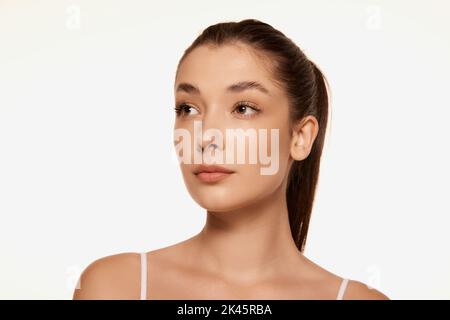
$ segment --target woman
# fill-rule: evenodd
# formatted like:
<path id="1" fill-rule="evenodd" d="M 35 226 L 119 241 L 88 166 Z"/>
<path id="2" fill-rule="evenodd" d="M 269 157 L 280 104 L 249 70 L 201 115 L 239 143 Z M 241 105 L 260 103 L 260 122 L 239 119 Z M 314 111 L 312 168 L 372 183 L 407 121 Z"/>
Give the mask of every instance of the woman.
<path id="1" fill-rule="evenodd" d="M 384 294 L 357 281 L 344 279 L 318 266 L 303 255 L 318 176 L 328 117 L 328 99 L 326 83 L 321 72 L 289 38 L 271 26 L 258 20 L 247 19 L 239 22 L 221 23 L 207 27 L 185 52 L 178 65 L 175 80 L 175 143 L 185 184 L 193 199 L 206 210 L 207 217 L 205 225 L 198 234 L 182 242 L 146 253 L 123 253 L 101 258 L 89 265 L 80 277 L 79 288 L 73 293 L 75 299 L 388 299 Z M 240 143 L 230 143 L 241 137 Z"/>

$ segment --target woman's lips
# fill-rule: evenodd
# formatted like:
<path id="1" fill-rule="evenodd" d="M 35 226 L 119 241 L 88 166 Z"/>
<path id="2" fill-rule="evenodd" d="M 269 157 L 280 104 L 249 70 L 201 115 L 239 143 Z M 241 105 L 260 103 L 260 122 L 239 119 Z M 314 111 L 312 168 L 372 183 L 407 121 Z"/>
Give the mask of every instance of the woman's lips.
<path id="1" fill-rule="evenodd" d="M 199 179 L 204 182 L 210 183 L 219 181 L 233 174 L 235 172 L 228 169 L 218 166 L 208 166 L 202 165 L 197 167 L 196 167 L 194 171 L 194 175 Z"/>
<path id="2" fill-rule="evenodd" d="M 201 181 L 206 182 L 216 182 L 221 180 L 231 175 L 233 173 L 214 172 L 203 172 L 196 175 Z"/>

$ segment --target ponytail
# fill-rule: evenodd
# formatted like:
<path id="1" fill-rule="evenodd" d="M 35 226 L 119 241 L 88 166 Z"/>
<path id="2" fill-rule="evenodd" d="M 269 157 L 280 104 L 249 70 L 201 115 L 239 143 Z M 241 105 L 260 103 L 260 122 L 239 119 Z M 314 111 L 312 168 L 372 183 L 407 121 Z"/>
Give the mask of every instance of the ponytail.
<path id="1" fill-rule="evenodd" d="M 326 81 L 322 73 L 315 64 L 311 62 L 315 77 L 314 88 L 315 86 L 310 115 L 311 114 L 317 118 L 319 125 L 319 130 L 310 153 L 306 159 L 299 161 L 294 161 L 289 172 L 286 196 L 291 232 L 296 245 L 302 253 L 305 247 L 309 224 L 314 201 L 315 193 L 319 175 L 320 167 L 320 161 L 325 137 L 325 133 L 328 119 L 328 97 Z"/>

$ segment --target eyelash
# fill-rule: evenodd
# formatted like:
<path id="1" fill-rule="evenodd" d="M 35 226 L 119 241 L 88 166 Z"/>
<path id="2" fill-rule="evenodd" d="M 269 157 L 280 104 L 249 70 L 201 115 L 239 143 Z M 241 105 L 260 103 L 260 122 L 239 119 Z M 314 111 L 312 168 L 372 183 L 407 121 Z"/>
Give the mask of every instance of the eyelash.
<path id="1" fill-rule="evenodd" d="M 251 118 L 257 115 L 261 112 L 261 111 L 262 110 L 246 101 L 239 101 L 234 107 L 233 112 L 234 112 L 240 107 L 244 107 L 249 108 L 255 112 L 256 113 L 254 113 L 250 115 L 246 115 L 240 114 L 240 117 L 247 118 Z M 177 117 L 180 116 L 186 116 L 186 108 L 194 108 L 188 104 L 184 102 L 181 103 L 174 107 L 174 109 L 177 115 Z"/>
<path id="2" fill-rule="evenodd" d="M 187 107 L 190 108 L 192 108 L 192 106 L 189 106 L 187 103 L 183 102 L 178 105 L 176 105 L 174 109 L 177 115 L 177 116 L 181 116 L 182 114 L 183 113 L 187 111 L 183 110 Z"/>

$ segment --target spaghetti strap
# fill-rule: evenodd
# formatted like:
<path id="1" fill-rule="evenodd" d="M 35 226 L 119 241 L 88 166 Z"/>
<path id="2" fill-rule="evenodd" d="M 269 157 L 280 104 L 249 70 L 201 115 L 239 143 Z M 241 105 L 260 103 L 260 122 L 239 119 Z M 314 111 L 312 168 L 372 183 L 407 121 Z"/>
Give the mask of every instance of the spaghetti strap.
<path id="1" fill-rule="evenodd" d="M 344 278 L 341 283 L 336 300 L 343 300 L 343 297 L 348 284 L 349 280 L 348 278 Z"/>
<path id="2" fill-rule="evenodd" d="M 141 277 L 140 296 L 140 300 L 147 300 L 147 255 L 145 252 L 141 252 L 140 254 L 141 258 Z"/>

